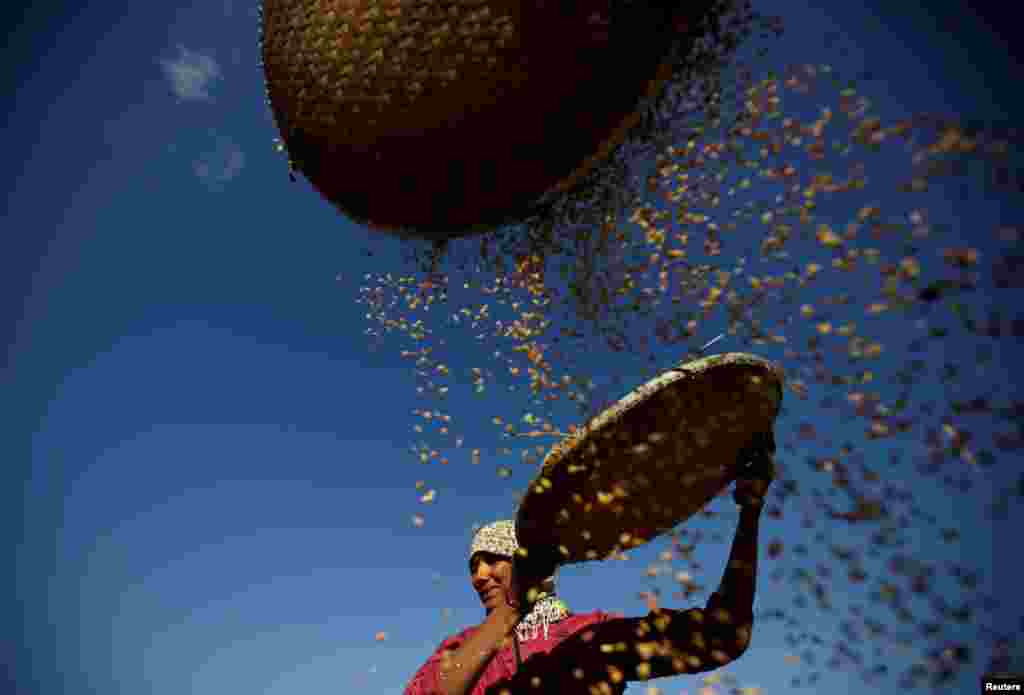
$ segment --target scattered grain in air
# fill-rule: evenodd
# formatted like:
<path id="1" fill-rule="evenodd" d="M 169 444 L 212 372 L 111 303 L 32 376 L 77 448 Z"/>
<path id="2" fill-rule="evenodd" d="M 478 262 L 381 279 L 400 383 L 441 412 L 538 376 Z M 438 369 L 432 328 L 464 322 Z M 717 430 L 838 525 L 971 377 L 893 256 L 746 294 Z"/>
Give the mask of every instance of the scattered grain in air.
<path id="1" fill-rule="evenodd" d="M 684 293 L 689 292 L 694 298 L 694 303 L 705 297 L 720 302 L 724 300 L 728 305 L 727 310 L 737 312 L 737 323 L 744 323 L 738 316 L 743 313 L 745 303 L 752 299 L 760 301 L 782 301 L 788 306 L 784 309 L 787 326 L 790 322 L 790 310 L 794 307 L 800 307 L 803 302 L 823 303 L 829 305 L 828 316 L 820 316 L 809 304 L 807 309 L 794 314 L 793 318 L 802 318 L 807 324 L 800 328 L 811 334 L 808 342 L 811 346 L 803 354 L 789 347 L 801 344 L 802 340 L 787 332 L 788 341 L 786 359 L 793 367 L 797 379 L 788 379 L 787 384 L 791 392 L 803 400 L 809 398 L 810 388 L 808 384 L 814 383 L 815 395 L 829 396 L 821 402 L 823 408 L 836 408 L 836 404 L 849 404 L 861 411 L 859 417 L 866 419 L 867 439 L 873 439 L 902 431 L 903 425 L 897 420 L 887 417 L 892 413 L 882 404 L 898 397 L 909 402 L 909 394 L 891 394 L 885 390 L 892 376 L 898 377 L 896 383 L 905 383 L 909 388 L 916 380 L 921 381 L 928 375 L 924 370 L 914 369 L 897 371 L 893 375 L 890 366 L 899 369 L 899 365 L 890 365 L 880 361 L 895 354 L 897 359 L 904 356 L 900 351 L 902 347 L 887 341 L 884 351 L 880 342 L 872 342 L 868 337 L 849 340 L 849 345 L 835 346 L 835 352 L 845 360 L 846 353 L 858 359 L 878 359 L 877 379 L 873 379 L 873 374 L 867 371 L 851 374 L 843 367 L 830 363 L 832 350 L 824 351 L 820 350 L 820 336 L 818 326 L 819 322 L 829 321 L 830 331 L 829 335 L 854 339 L 855 329 L 850 320 L 859 316 L 845 314 L 836 304 L 844 305 L 851 304 L 846 311 L 865 316 L 873 322 L 884 322 L 890 320 L 887 316 L 895 316 L 902 310 L 909 299 L 915 297 L 917 293 L 909 292 L 904 293 L 902 284 L 921 277 L 926 271 L 930 273 L 937 267 L 943 269 L 952 269 L 956 272 L 968 270 L 990 260 L 975 250 L 966 248 L 931 249 L 927 246 L 936 235 L 925 233 L 933 223 L 924 211 L 915 210 L 908 215 L 897 215 L 896 217 L 907 220 L 914 229 L 908 230 L 907 240 L 912 239 L 918 250 L 905 252 L 899 255 L 909 256 L 901 261 L 899 256 L 890 260 L 888 252 L 883 256 L 881 249 L 863 248 L 854 248 L 848 253 L 826 260 L 829 253 L 847 246 L 854 247 L 858 245 L 858 235 L 861 231 L 853 225 L 848 225 L 844 228 L 831 228 L 827 225 L 822 225 L 817 207 L 825 196 L 841 196 L 848 190 L 858 190 L 864 186 L 854 186 L 855 182 L 866 182 L 871 179 L 864 170 L 852 175 L 847 182 L 827 171 L 811 177 L 812 172 L 801 164 L 779 167 L 771 172 L 782 179 L 795 183 L 806 178 L 813 178 L 805 196 L 801 200 L 800 193 L 802 188 L 799 184 L 785 195 L 780 194 L 774 197 L 775 205 L 765 199 L 766 206 L 756 205 L 744 206 L 746 211 L 736 210 L 732 217 L 748 221 L 760 219 L 767 224 L 772 225 L 771 233 L 777 235 L 773 244 L 762 245 L 760 256 L 772 263 L 792 259 L 791 263 L 795 264 L 794 270 L 783 275 L 773 277 L 765 267 L 758 265 L 760 258 L 755 257 L 750 267 L 744 270 L 744 275 L 749 278 L 749 285 L 753 290 L 753 296 L 740 296 L 747 288 L 747 283 L 737 284 L 730 281 L 739 277 L 739 271 L 728 280 L 725 276 L 726 266 L 709 266 L 698 274 L 694 273 L 683 284 L 683 290 L 671 297 L 673 305 L 685 303 Z M 632 221 L 637 224 L 647 233 L 646 238 L 662 244 L 672 238 L 679 249 L 659 249 L 665 256 L 650 255 L 650 264 L 655 267 L 655 272 L 642 271 L 629 275 L 627 282 L 618 282 L 626 287 L 620 292 L 610 288 L 616 296 L 634 294 L 642 293 L 651 297 L 656 295 L 661 296 L 666 292 L 666 287 L 674 287 L 676 276 L 665 272 L 672 262 L 686 257 L 686 252 L 681 250 L 687 246 L 688 239 L 685 233 L 686 224 L 695 224 L 701 222 L 701 217 L 689 208 L 694 205 L 704 207 L 699 201 L 703 196 L 697 192 L 705 183 L 713 188 L 716 180 L 731 198 L 748 186 L 752 178 L 745 178 L 743 182 L 726 182 L 724 171 L 720 176 L 712 170 L 701 171 L 700 167 L 704 165 L 703 157 L 719 160 L 724 163 L 726 159 L 723 155 L 730 151 L 730 147 L 723 144 L 714 143 L 708 144 L 695 138 L 686 144 L 679 142 L 677 147 L 668 148 L 672 157 L 677 157 L 701 155 L 702 160 L 684 168 L 691 169 L 690 173 L 676 174 L 677 169 L 666 165 L 659 168 L 660 186 L 667 192 L 672 188 L 668 203 L 679 206 L 677 213 L 674 209 L 662 218 L 654 208 L 642 208 L 634 212 Z M 831 110 L 823 111 L 816 122 L 802 124 L 798 119 L 779 113 L 782 100 L 775 95 L 776 89 L 780 92 L 785 89 L 802 94 L 807 94 L 822 76 L 831 76 L 833 72 L 826 66 L 818 66 L 810 65 L 793 71 L 790 75 L 778 80 L 773 77 L 769 82 L 756 83 L 751 81 L 746 87 L 756 87 L 751 93 L 745 89 L 740 92 L 750 98 L 751 103 L 748 107 L 753 114 L 763 114 L 771 110 L 782 116 L 779 146 L 796 148 L 798 156 L 803 156 L 803 151 L 806 145 L 806 153 L 819 160 L 827 156 L 828 148 L 824 146 L 826 142 L 824 132 L 826 127 L 835 128 L 841 125 L 834 122 L 829 123 Z M 490 308 L 497 308 L 498 305 L 511 306 L 512 310 L 522 314 L 514 325 L 491 326 L 495 322 L 490 316 L 486 304 L 476 308 L 472 302 L 470 308 L 459 311 L 458 318 L 467 326 L 473 321 L 472 332 L 478 340 L 484 340 L 493 335 L 516 338 L 521 342 L 528 339 L 536 338 L 538 334 L 530 335 L 534 322 L 534 317 L 526 316 L 522 311 L 528 304 L 518 302 L 511 290 L 518 282 L 516 278 L 499 272 L 494 282 L 489 281 L 466 283 L 453 281 L 453 286 L 463 285 L 467 289 L 479 290 L 492 297 L 488 300 L 495 305 Z M 430 328 L 422 321 L 413 321 L 399 315 L 388 317 L 392 307 L 398 307 L 397 311 L 405 310 L 411 301 L 413 296 L 419 294 L 415 289 L 423 285 L 416 276 L 396 278 L 388 275 L 379 277 L 380 287 L 367 293 L 361 288 L 364 297 L 370 304 L 371 313 L 366 314 L 367 319 L 378 319 L 385 327 L 385 332 L 400 331 L 420 341 L 431 334 Z M 877 289 L 881 291 L 881 296 L 864 296 L 862 307 L 847 301 L 831 302 L 832 297 L 812 297 L 811 293 L 802 289 L 814 281 L 823 282 L 825 277 L 833 281 L 839 272 L 857 272 L 866 269 L 857 265 L 857 259 L 863 259 L 863 265 L 872 265 L 871 273 L 881 271 Z M 871 106 L 867 103 L 862 103 L 861 98 L 850 89 L 841 93 L 843 101 L 835 112 L 845 114 L 855 128 L 859 139 L 849 138 L 856 144 L 861 140 L 865 144 L 882 144 L 884 136 L 899 135 L 904 136 L 906 141 L 910 143 L 910 135 L 917 135 L 917 125 L 909 121 L 899 123 L 893 128 L 885 128 L 879 119 L 866 115 Z M 561 382 L 567 388 L 571 382 L 564 376 L 560 381 L 544 364 L 544 359 L 554 363 L 561 359 L 572 362 L 572 358 L 546 357 L 541 350 L 535 349 L 528 355 L 536 368 L 511 366 L 511 372 L 526 379 L 528 370 L 531 386 L 558 389 Z M 927 169 L 930 157 L 945 151 L 963 154 L 968 153 L 968 138 L 958 131 L 947 131 L 942 134 L 942 142 L 936 146 L 927 146 L 920 154 L 920 163 L 926 164 L 921 170 Z M 873 205 L 859 209 L 853 207 L 856 223 L 865 223 L 872 236 L 877 239 L 894 232 L 902 232 L 902 227 L 883 223 L 880 209 Z M 417 367 L 419 376 L 429 379 L 430 376 L 443 371 L 443 367 L 438 366 L 427 348 L 421 348 L 409 354 L 412 360 L 418 361 Z M 699 684 L 696 690 L 709 695 L 713 693 L 730 692 L 734 695 L 754 695 L 760 691 L 754 688 L 729 687 L 734 684 L 727 679 L 717 686 L 720 690 L 708 688 L 701 689 Z M 820 476 L 821 484 L 815 482 L 812 476 L 805 476 L 800 480 L 801 488 L 811 487 L 810 492 L 817 496 L 821 491 L 818 486 L 824 484 L 826 491 L 834 481 L 832 475 Z M 929 319 L 927 326 L 922 322 L 921 328 L 926 330 L 929 335 L 936 338 L 955 337 L 954 331 L 958 330 L 959 326 L 953 325 L 939 329 L 938 325 L 932 328 L 931 322 L 938 319 Z M 697 332 L 698 322 L 689 318 L 683 318 L 682 312 L 676 322 L 681 337 L 693 337 Z M 676 576 L 687 598 L 692 594 L 703 590 L 685 572 L 669 576 Z M 486 370 L 486 378 L 483 370 L 478 368 L 470 387 L 475 390 L 478 397 L 484 393 L 484 380 L 493 378 L 492 370 Z M 728 236 L 721 239 L 715 239 L 705 245 L 705 251 L 711 255 L 727 254 Z M 635 252 L 645 256 L 654 249 L 642 245 L 645 236 L 641 234 L 637 238 L 641 245 L 631 244 L 628 240 L 622 244 L 622 251 L 631 254 Z M 847 390 L 854 385 L 866 384 L 872 381 L 878 383 L 878 393 L 847 394 Z M 738 131 L 740 137 L 749 138 L 763 145 L 767 141 L 759 135 L 767 135 L 767 131 L 760 131 L 747 127 Z M 780 224 L 780 220 L 785 220 L 800 215 L 800 224 L 806 226 L 809 233 L 795 234 L 794 228 Z M 782 336 L 759 330 L 756 345 L 781 342 Z M 850 576 L 850 582 L 862 582 L 866 579 L 863 571 L 855 567 L 852 571 L 835 573 L 836 577 Z M 579 399 L 571 389 L 563 388 L 561 394 L 564 400 L 585 402 L 586 387 L 581 390 Z M 432 384 L 423 388 L 418 387 L 416 393 L 438 397 L 446 387 L 441 387 Z M 551 308 L 540 308 L 541 321 L 554 318 L 554 313 L 549 313 L 556 305 L 539 304 L 533 299 L 535 306 Z M 981 457 L 979 452 L 962 447 L 960 457 L 973 461 L 976 456 L 981 464 Z M 815 452 L 820 455 L 809 457 L 815 461 L 825 461 L 825 456 L 832 457 L 831 444 L 825 444 L 825 451 Z M 719 207 L 719 201 L 729 202 L 723 198 L 719 198 L 718 191 L 709 191 L 710 196 L 706 199 L 712 207 Z M 1007 230 L 996 230 L 1002 241 L 1015 242 L 1019 237 L 1018 233 L 1009 234 Z M 709 283 L 724 289 L 730 287 L 734 289 L 729 292 L 723 292 L 716 296 L 710 292 L 704 295 Z M 819 522 L 819 527 L 830 523 L 827 518 L 813 518 L 815 506 L 805 519 L 808 523 Z M 542 429 L 545 433 L 550 431 L 546 423 L 540 428 L 528 414 L 522 419 L 530 425 L 531 430 Z M 924 190 L 932 175 L 926 174 L 916 180 L 918 190 Z M 690 667 L 697 668 L 701 666 L 700 660 L 692 656 L 688 659 L 679 658 L 679 663 L 684 664 L 688 661 Z M 873 518 L 878 515 L 866 505 L 858 505 L 857 514 L 867 514 Z M 581 336 L 563 326 L 558 332 L 567 338 L 574 339 Z M 769 545 L 769 555 L 782 556 L 782 544 Z M 991 389 L 985 389 L 989 385 L 979 383 L 978 388 L 981 395 L 989 394 L 995 402 L 997 395 L 991 393 Z M 789 551 L 796 555 L 807 555 L 809 550 L 800 544 Z M 980 340 L 986 337 L 985 332 L 967 328 L 972 334 L 971 340 Z M 938 251 L 937 264 L 928 263 L 926 268 L 924 259 L 932 255 L 933 250 Z M 499 371 L 503 373 L 509 368 L 502 362 L 501 352 L 494 352 L 495 358 L 502 367 Z M 906 427 L 914 426 L 921 431 L 921 437 L 929 436 L 924 429 L 924 421 L 919 425 L 910 422 Z M 674 554 L 681 559 L 692 562 L 688 552 L 681 550 Z M 733 231 L 738 227 L 734 222 L 721 225 L 722 231 Z M 430 450 L 425 445 L 412 449 L 413 455 Z M 796 656 L 785 657 L 786 662 L 800 664 L 800 658 Z M 509 412 L 509 421 L 517 422 L 521 413 L 517 411 L 514 415 Z M 893 461 L 893 465 L 903 465 L 909 469 L 913 466 L 905 461 Z M 956 542 L 950 533 L 942 536 L 944 542 Z M 1012 274 L 1014 269 L 1009 267 L 1004 267 L 1000 269 L 1004 275 Z M 656 688 L 648 688 L 647 695 L 661 695 Z M 822 539 L 814 542 L 828 544 L 828 534 L 821 534 Z M 830 387 L 839 387 L 840 392 L 835 394 L 827 393 Z M 985 149 L 980 142 L 971 150 L 979 152 Z M 429 302 L 429 296 L 428 301 L 420 303 L 416 310 L 424 310 Z M 422 494 L 426 489 L 425 483 L 417 487 L 418 495 Z M 388 292 L 394 296 L 395 302 L 388 307 Z M 901 538 L 887 536 L 885 541 L 895 543 Z M 708 231 L 714 230 L 714 225 L 704 218 Z M 957 400 L 966 404 L 970 396 L 966 394 Z M 937 411 L 933 414 L 929 412 L 935 418 L 944 417 L 945 413 Z M 653 446 L 659 443 L 653 438 L 643 440 Z M 902 498 L 895 498 L 890 501 L 893 506 L 900 504 Z M 430 417 L 424 416 L 424 424 L 429 431 Z M 800 288 L 793 287 L 794 293 L 787 292 L 789 282 Z M 945 619 L 940 609 L 937 622 L 942 623 Z M 910 403 L 906 402 L 900 409 L 907 408 L 904 412 L 910 412 Z M 792 491 L 786 491 L 796 496 L 802 495 L 795 487 Z M 543 423 L 545 419 L 552 417 L 548 412 L 538 420 Z M 790 249 L 791 256 L 782 250 L 784 246 L 795 247 Z M 851 148 L 847 147 L 840 151 L 844 158 Z M 609 308 L 616 300 L 602 300 Z M 624 271 L 621 266 L 612 273 L 622 275 Z M 521 262 L 517 268 L 519 273 L 526 272 Z M 793 472 L 793 483 L 797 482 L 796 478 L 800 477 L 798 472 Z M 771 324 L 770 317 L 766 316 L 763 326 Z M 632 441 L 624 450 L 629 451 L 628 446 L 637 445 L 640 441 Z M 963 275 L 963 281 L 970 283 L 976 282 Z M 1011 447 L 1015 445 L 1016 441 L 1007 440 L 1007 445 Z M 848 466 L 851 472 L 857 468 L 852 462 Z M 921 348 L 912 351 L 921 352 L 928 347 L 922 344 Z M 822 592 L 827 590 L 827 581 L 821 585 Z M 762 147 L 761 158 L 765 158 L 767 150 Z M 990 411 L 997 406 L 994 402 L 987 406 Z M 957 436 L 957 432 L 950 431 L 947 436 L 953 437 Z M 779 579 L 785 579 L 787 575 L 779 571 Z M 365 280 L 372 282 L 374 276 L 366 275 Z M 924 355 L 920 355 L 921 362 L 926 362 L 928 358 Z M 715 308 L 708 303 L 703 307 L 709 310 Z M 384 333 L 375 331 L 372 335 L 379 337 Z M 817 437 L 816 442 L 825 442 L 825 438 Z M 821 432 L 826 430 L 826 423 L 822 422 Z M 502 449 L 498 455 L 503 455 L 509 449 Z M 916 156 L 912 163 L 916 166 L 919 162 Z M 827 473 L 837 473 L 837 466 Z M 943 278 L 935 277 L 934 282 L 941 282 Z M 777 155 L 781 154 L 778 149 L 771 149 Z M 917 298 L 921 301 L 932 293 Z M 892 531 L 893 536 L 899 536 L 899 531 Z M 477 453 L 475 462 L 479 462 L 479 449 Z M 886 331 L 888 327 L 881 327 L 879 331 Z M 753 321 L 755 317 L 751 316 L 746 320 Z M 542 368 L 545 374 L 536 373 Z M 830 163 L 825 161 L 821 166 L 826 166 Z M 802 368 L 800 364 L 806 364 L 806 369 Z M 505 422 L 499 422 L 499 426 L 504 426 Z M 914 254 L 921 260 L 914 260 Z M 439 344 L 443 344 L 444 340 L 438 340 Z M 595 498 L 594 507 L 599 502 Z M 915 359 L 912 355 L 906 359 Z M 453 391 L 459 388 L 453 385 Z M 821 507 L 827 511 L 830 507 Z M 582 671 L 576 677 L 582 677 Z M 427 453 L 426 460 L 431 458 Z M 741 160 L 740 167 L 745 164 Z M 703 292 L 699 296 L 697 290 Z M 702 319 L 711 318 L 706 315 Z M 742 328 L 738 324 L 737 331 Z M 902 649 L 910 649 L 906 645 Z M 877 482 L 879 477 L 872 479 Z M 829 271 L 835 275 L 829 276 Z M 804 583 L 802 578 L 798 583 Z M 604 687 L 610 687 L 605 682 Z M 813 355 L 814 361 L 809 360 Z M 834 151 L 840 152 L 838 147 Z M 938 408 L 942 408 L 941 401 Z M 673 221 L 674 216 L 678 222 Z M 816 441 L 808 439 L 807 442 Z M 853 284 L 847 283 L 852 288 Z M 564 365 L 553 365 L 559 367 Z"/>

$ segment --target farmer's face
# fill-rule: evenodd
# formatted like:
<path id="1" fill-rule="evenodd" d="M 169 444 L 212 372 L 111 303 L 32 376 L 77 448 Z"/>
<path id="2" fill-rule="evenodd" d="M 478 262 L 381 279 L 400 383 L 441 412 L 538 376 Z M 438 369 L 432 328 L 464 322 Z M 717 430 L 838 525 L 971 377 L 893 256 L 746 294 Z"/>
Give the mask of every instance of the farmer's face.
<path id="1" fill-rule="evenodd" d="M 512 579 L 512 564 L 509 558 L 485 552 L 479 552 L 474 554 L 470 561 L 470 568 L 471 582 L 474 589 L 478 594 L 488 614 L 506 600 L 506 596 L 511 597 Z"/>

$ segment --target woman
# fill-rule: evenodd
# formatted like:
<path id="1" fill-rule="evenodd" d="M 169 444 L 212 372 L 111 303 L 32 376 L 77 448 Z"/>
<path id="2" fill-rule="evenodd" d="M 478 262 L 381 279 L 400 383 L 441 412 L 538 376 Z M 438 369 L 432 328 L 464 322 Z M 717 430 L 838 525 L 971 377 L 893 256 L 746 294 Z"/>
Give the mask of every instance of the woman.
<path id="1" fill-rule="evenodd" d="M 678 610 L 656 609 L 643 618 L 627 618 L 601 611 L 573 615 L 555 595 L 551 563 L 525 563 L 518 554 L 514 523 L 503 520 L 482 528 L 472 539 L 469 562 L 472 583 L 486 610 L 484 622 L 445 640 L 414 676 L 404 695 L 511 695 L 535 693 L 622 695 L 629 681 L 714 670 L 740 657 L 749 644 L 753 621 L 752 608 L 755 590 L 759 519 L 765 494 L 773 478 L 771 456 L 776 446 L 770 433 L 740 456 L 751 464 L 736 484 L 734 498 L 741 508 L 739 524 L 721 584 L 703 609 Z"/>

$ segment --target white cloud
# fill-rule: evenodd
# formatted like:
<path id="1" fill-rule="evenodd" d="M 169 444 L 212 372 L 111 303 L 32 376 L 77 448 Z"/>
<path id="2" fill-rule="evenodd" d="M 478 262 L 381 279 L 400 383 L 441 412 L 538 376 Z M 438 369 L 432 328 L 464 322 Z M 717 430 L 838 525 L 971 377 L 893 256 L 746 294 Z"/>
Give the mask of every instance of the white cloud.
<path id="1" fill-rule="evenodd" d="M 179 46 L 180 55 L 178 59 L 172 60 L 161 59 L 160 64 L 176 95 L 183 100 L 206 100 L 210 98 L 209 89 L 210 84 L 222 74 L 219 66 L 213 57 L 189 50 L 183 46 Z"/>
<path id="2" fill-rule="evenodd" d="M 193 163 L 193 169 L 195 174 L 210 191 L 220 191 L 224 189 L 225 185 L 239 175 L 245 164 L 245 154 L 237 144 L 225 137 L 218 137 L 215 147 Z"/>

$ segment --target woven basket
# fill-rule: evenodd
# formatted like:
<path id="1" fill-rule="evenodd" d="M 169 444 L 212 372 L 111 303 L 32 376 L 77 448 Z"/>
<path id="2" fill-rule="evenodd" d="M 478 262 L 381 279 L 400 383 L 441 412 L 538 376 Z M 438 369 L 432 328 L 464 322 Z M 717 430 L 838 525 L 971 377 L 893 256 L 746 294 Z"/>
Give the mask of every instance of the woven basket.
<path id="1" fill-rule="evenodd" d="M 464 235 L 507 219 L 550 192 L 566 189 L 610 152 L 636 120 L 642 97 L 653 95 L 669 76 L 668 54 L 677 41 L 693 41 L 698 20 L 708 12 L 708 0 L 288 0 L 262 0 L 261 49 L 268 101 L 294 166 L 327 199 L 349 217 L 372 228 L 438 240 Z"/>
<path id="2" fill-rule="evenodd" d="M 637 388 L 551 449 L 523 498 L 517 514 L 518 541 L 523 548 L 557 549 L 563 565 L 605 558 L 644 543 L 686 521 L 720 493 L 738 476 L 738 453 L 756 434 L 771 431 L 782 402 L 784 377 L 780 368 L 767 360 L 745 353 L 725 353 L 681 364 Z"/>

